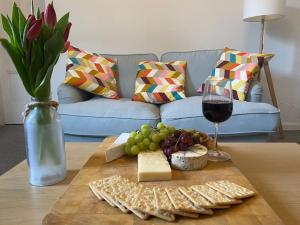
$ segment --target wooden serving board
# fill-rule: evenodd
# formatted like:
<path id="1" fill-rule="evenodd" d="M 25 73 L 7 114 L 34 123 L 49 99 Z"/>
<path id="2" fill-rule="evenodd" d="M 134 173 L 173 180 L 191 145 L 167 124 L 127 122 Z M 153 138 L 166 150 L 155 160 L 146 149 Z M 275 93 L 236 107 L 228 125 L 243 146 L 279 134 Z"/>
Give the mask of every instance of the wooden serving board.
<path id="1" fill-rule="evenodd" d="M 132 214 L 124 214 L 117 208 L 112 207 L 104 201 L 100 201 L 93 195 L 88 186 L 89 182 L 105 177 L 117 174 L 127 177 L 133 181 L 137 181 L 137 159 L 125 156 L 109 163 L 105 163 L 105 158 L 103 152 L 116 138 L 111 137 L 104 140 L 99 147 L 95 154 L 91 157 L 73 180 L 67 190 L 63 195 L 54 205 L 49 214 L 47 214 L 43 220 L 43 225 L 107 225 L 149 225 L 160 225 L 169 223 L 156 218 L 151 218 L 145 221 L 138 218 Z M 256 196 L 245 200 L 242 204 L 234 206 L 228 209 L 218 210 L 214 210 L 214 215 L 210 216 L 201 215 L 196 219 L 177 217 L 175 223 L 190 225 L 210 225 L 214 224 L 229 225 L 257 225 L 262 224 L 271 225 L 284 224 L 278 217 L 260 194 Z M 155 182 L 143 182 L 144 185 L 175 186 L 181 185 L 186 186 L 197 184 L 220 179 L 226 179 L 254 190 L 255 189 L 234 164 L 230 161 L 220 163 L 210 162 L 203 170 L 195 171 L 182 171 L 172 170 L 173 181 Z"/>

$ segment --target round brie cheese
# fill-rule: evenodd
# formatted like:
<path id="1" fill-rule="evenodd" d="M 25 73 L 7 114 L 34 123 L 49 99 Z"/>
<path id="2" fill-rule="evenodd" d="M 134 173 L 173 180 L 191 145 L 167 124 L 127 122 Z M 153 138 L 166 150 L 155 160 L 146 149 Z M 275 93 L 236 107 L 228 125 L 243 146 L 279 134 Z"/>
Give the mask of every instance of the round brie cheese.
<path id="1" fill-rule="evenodd" d="M 198 144 L 192 146 L 186 151 L 180 151 L 172 154 L 171 159 L 171 164 L 172 168 L 173 168 L 181 170 L 196 170 L 204 168 L 206 166 L 208 159 L 208 151 L 206 147 L 202 145 Z"/>

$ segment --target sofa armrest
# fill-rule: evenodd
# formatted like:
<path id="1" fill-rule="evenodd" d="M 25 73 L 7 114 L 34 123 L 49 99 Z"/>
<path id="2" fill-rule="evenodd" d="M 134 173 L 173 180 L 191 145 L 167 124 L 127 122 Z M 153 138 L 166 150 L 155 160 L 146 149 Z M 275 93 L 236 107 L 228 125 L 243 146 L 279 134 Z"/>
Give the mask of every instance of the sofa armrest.
<path id="1" fill-rule="evenodd" d="M 85 101 L 91 98 L 92 96 L 93 95 L 89 93 L 79 89 L 66 84 L 62 84 L 58 86 L 57 93 L 59 102 L 63 104 L 67 104 Z"/>
<path id="2" fill-rule="evenodd" d="M 258 81 L 254 80 L 250 83 L 250 86 L 246 97 L 246 101 L 251 102 L 261 102 L 262 100 L 262 96 L 263 90 L 262 86 Z"/>

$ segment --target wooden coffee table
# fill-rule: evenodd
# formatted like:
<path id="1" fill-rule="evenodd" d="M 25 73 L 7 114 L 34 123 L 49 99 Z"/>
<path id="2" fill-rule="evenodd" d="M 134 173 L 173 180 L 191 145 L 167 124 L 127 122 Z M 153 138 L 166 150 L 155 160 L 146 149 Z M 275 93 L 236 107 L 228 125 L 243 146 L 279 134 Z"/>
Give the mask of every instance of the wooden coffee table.
<path id="1" fill-rule="evenodd" d="M 251 182 L 255 188 L 267 201 L 273 207 L 274 212 L 261 197 L 259 199 L 265 207 L 257 209 L 251 209 L 264 216 L 259 220 L 248 214 L 249 224 L 270 224 L 266 221 L 272 220 L 272 224 L 281 224 L 280 219 L 275 215 L 274 210 L 280 217 L 285 224 L 300 224 L 300 218 L 298 214 L 300 210 L 300 193 L 299 189 L 300 179 L 300 149 L 299 145 L 291 143 L 270 143 L 264 144 L 244 143 L 236 144 L 222 144 L 223 148 L 231 154 L 235 165 L 241 170 Z M 0 223 L 5 225 L 16 224 L 28 225 L 41 224 L 42 219 L 50 210 L 54 204 L 67 188 L 79 191 L 82 195 L 72 196 L 78 199 L 93 198 L 89 191 L 77 184 L 87 183 L 90 180 L 85 180 L 83 175 L 77 174 L 78 170 L 88 158 L 98 147 L 98 143 L 67 143 L 68 177 L 65 181 L 57 185 L 42 188 L 30 186 L 27 182 L 27 167 L 25 162 L 23 162 L 2 176 L 0 178 Z M 123 218 L 134 218 L 135 223 L 140 224 L 144 224 L 144 222 L 135 218 L 131 215 L 121 214 L 116 210 L 107 205 L 103 202 L 99 204 L 94 198 L 93 203 L 85 207 L 85 212 L 90 213 L 98 212 L 99 224 L 105 224 L 102 219 L 112 215 L 105 215 L 108 209 L 110 213 L 115 213 L 114 216 L 119 215 Z M 243 210 L 244 214 L 238 213 L 240 207 L 245 210 L 245 204 L 255 201 L 256 197 L 247 201 L 241 205 L 225 211 L 215 218 L 222 224 L 241 224 L 241 220 L 237 220 L 234 218 L 243 218 L 248 212 Z M 63 213 L 74 213 L 73 209 L 80 208 L 78 201 L 74 201 L 73 206 L 69 206 L 64 209 Z M 83 169 L 84 173 L 88 173 L 88 170 L 92 168 L 96 169 L 100 165 L 94 164 L 90 161 Z M 233 215 L 233 211 L 237 211 L 237 217 L 232 216 L 229 222 L 222 219 L 223 215 Z M 59 200 L 60 204 L 65 199 L 70 199 L 72 192 L 68 192 Z M 44 224 L 60 224 L 58 220 L 54 223 L 47 219 Z M 189 220 L 194 224 L 200 224 L 201 219 Z M 107 144 L 112 141 L 111 137 L 104 142 Z M 147 222 L 158 222 L 158 220 L 152 219 Z M 78 221 L 78 224 L 86 224 L 85 221 Z M 71 179 L 74 182 L 70 185 Z M 76 173 L 77 177 L 73 179 Z M 73 224 L 77 224 L 75 220 Z M 130 220 L 128 224 L 132 224 Z"/>

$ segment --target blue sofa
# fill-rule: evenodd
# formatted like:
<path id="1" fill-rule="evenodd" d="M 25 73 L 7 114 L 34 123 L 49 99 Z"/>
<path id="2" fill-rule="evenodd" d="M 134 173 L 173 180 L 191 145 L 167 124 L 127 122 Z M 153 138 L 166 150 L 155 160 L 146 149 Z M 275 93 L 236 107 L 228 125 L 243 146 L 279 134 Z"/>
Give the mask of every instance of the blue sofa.
<path id="1" fill-rule="evenodd" d="M 202 97 L 196 90 L 207 77 L 216 63 L 223 51 L 224 50 L 198 50 L 200 51 L 180 52 L 173 52 L 162 54 L 160 61 L 187 60 L 187 76 L 185 90 L 187 98 L 162 105 L 158 105 L 140 102 L 131 101 L 134 91 L 135 80 L 138 62 L 146 60 L 159 60 L 157 56 L 153 54 L 142 54 L 120 55 L 102 54 L 111 58 L 117 59 L 119 72 L 118 83 L 118 87 L 121 99 L 117 100 L 108 99 L 93 95 L 68 85 L 63 84 L 58 87 L 58 96 L 60 104 L 59 111 L 64 126 L 64 130 L 67 140 L 78 140 L 82 141 L 99 140 L 99 138 L 111 135 L 117 135 L 123 132 L 127 132 L 138 129 L 141 125 L 146 123 L 154 125 L 161 121 L 166 124 L 172 125 L 177 128 L 194 129 L 200 130 L 209 133 L 213 133 L 213 125 L 205 119 L 202 113 Z M 220 129 L 220 135 L 234 136 L 253 135 L 265 135 L 276 131 L 279 119 L 279 110 L 273 106 L 269 104 L 261 102 L 262 96 L 262 86 L 256 81 L 252 81 L 246 101 L 234 101 L 233 105 L 233 115 L 229 120 L 221 124 Z"/>

